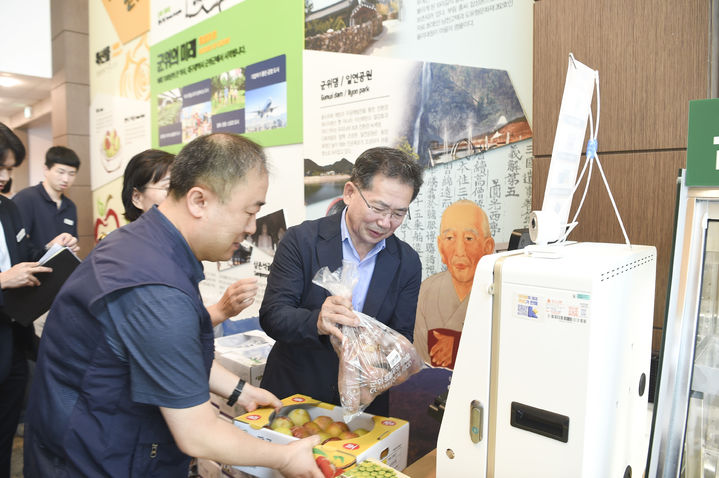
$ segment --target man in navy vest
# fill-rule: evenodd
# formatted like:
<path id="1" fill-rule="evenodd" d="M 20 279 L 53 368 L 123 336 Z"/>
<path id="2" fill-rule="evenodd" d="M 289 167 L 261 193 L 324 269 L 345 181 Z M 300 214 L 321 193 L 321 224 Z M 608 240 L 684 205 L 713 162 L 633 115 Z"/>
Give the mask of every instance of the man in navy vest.
<path id="1" fill-rule="evenodd" d="M 208 398 L 210 391 L 238 402 L 250 411 L 261 405 L 281 407 L 279 400 L 269 392 L 245 383 L 214 361 L 212 324 L 199 295 L 198 284 L 203 278 L 201 261 L 229 260 L 244 238 L 256 230 L 255 217 L 265 200 L 268 183 L 266 160 L 260 147 L 237 135 L 217 134 L 198 137 L 183 148 L 174 162 L 168 198 L 158 207 L 153 207 L 136 221 L 109 234 L 78 267 L 55 300 L 45 326 L 27 415 L 24 471 L 26 477 L 108 476 L 113 477 L 186 477 L 191 455 L 233 465 L 254 465 L 275 468 L 286 476 L 321 477 L 311 453 L 319 438 L 313 437 L 280 446 L 256 439 L 218 417 Z"/>

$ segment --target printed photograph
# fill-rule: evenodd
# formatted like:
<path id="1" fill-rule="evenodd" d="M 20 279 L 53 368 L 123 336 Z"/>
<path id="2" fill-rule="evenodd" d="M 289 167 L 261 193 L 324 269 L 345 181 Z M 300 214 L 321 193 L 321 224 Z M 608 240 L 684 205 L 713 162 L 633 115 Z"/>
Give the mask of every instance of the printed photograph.
<path id="1" fill-rule="evenodd" d="M 174 124 L 180 123 L 180 115 L 182 108 L 182 96 L 180 88 L 175 88 L 159 94 L 157 98 L 158 118 L 158 127 L 168 126 Z"/>
<path id="2" fill-rule="evenodd" d="M 224 271 L 232 268 L 250 263 L 253 249 L 252 242 L 246 240 L 241 243 L 239 248 L 234 252 L 229 261 L 217 261 L 217 271 Z"/>
<path id="3" fill-rule="evenodd" d="M 243 68 L 237 68 L 222 73 L 219 75 L 211 78 L 212 110 L 213 115 L 244 108 L 245 106 L 245 77 Z"/>
<path id="4" fill-rule="evenodd" d="M 203 102 L 182 109 L 182 142 L 186 143 L 199 136 L 212 133 L 212 123 L 211 102 Z"/>
<path id="5" fill-rule="evenodd" d="M 466 158 L 470 161 L 484 161 L 485 154 L 532 138 L 532 132 L 509 76 L 505 70 L 481 68 L 426 62 L 397 62 L 395 68 L 395 76 L 405 78 L 404 101 L 381 103 L 372 95 L 367 100 L 349 101 L 344 99 L 323 103 L 321 157 L 304 157 L 305 200 L 308 218 L 316 218 L 336 212 L 343 207 L 341 200 L 344 184 L 349 179 L 356 156 L 365 148 L 352 147 L 338 154 L 333 151 L 333 146 L 341 142 L 346 145 L 354 141 L 362 146 L 363 136 L 358 137 L 350 127 L 355 127 L 365 136 L 382 128 L 389 133 L 374 144 L 398 148 L 407 152 L 424 168 L 432 168 Z M 372 79 L 358 84 L 363 85 L 376 95 L 380 95 Z M 355 86 L 346 82 L 344 88 L 347 90 Z M 374 68 L 373 79 L 380 69 Z M 373 71 L 366 66 L 362 71 Z"/>
<path id="6" fill-rule="evenodd" d="M 399 26 L 400 0 L 378 0 L 374 1 L 352 0 L 305 0 L 305 49 L 360 54 L 374 54 L 375 50 L 389 47 L 394 41 L 396 31 Z"/>
<path id="7" fill-rule="evenodd" d="M 279 210 L 257 219 L 257 231 L 253 235 L 248 237 L 246 241 L 250 241 L 254 247 L 258 248 L 269 255 L 273 256 L 279 242 L 283 238 L 287 228 L 283 210 Z"/>
<path id="8" fill-rule="evenodd" d="M 286 127 L 287 123 L 287 82 L 281 82 L 255 89 L 246 92 L 246 106 L 245 110 L 246 126 L 246 132 L 256 132 Z"/>

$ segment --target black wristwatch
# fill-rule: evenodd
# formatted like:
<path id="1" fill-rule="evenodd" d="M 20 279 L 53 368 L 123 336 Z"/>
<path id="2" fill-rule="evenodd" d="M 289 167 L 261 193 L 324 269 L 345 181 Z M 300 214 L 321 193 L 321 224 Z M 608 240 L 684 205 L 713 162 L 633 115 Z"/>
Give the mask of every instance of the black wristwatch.
<path id="1" fill-rule="evenodd" d="M 229 406 L 233 406 L 237 401 L 241 393 L 246 382 L 242 379 L 241 378 L 230 396 L 227 401 L 227 405 Z"/>

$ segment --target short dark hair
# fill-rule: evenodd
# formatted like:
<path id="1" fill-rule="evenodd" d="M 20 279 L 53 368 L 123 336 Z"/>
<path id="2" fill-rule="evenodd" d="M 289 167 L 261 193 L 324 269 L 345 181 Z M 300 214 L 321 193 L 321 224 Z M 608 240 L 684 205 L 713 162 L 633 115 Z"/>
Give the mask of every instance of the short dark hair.
<path id="1" fill-rule="evenodd" d="M 0 192 L 0 193 L 5 194 L 11 193 L 10 192 L 12 188 L 12 178 L 10 177 L 3 188 Z"/>
<path id="2" fill-rule="evenodd" d="M 144 211 L 136 207 L 132 200 L 133 192 L 134 188 L 143 193 L 148 183 L 154 183 L 162 179 L 167 173 L 174 161 L 175 155 L 164 151 L 152 149 L 149 149 L 135 155 L 129 162 L 126 167 L 124 172 L 122 192 L 121 194 L 123 205 L 125 210 L 124 217 L 131 222 L 140 217 Z"/>
<path id="3" fill-rule="evenodd" d="M 423 171 L 420 165 L 407 153 L 399 149 L 386 147 L 375 147 L 362 152 L 355 162 L 350 180 L 362 189 L 371 189 L 373 179 L 378 173 L 390 178 L 397 178 L 403 183 L 413 187 L 412 202 L 416 197 L 423 182 Z"/>
<path id="4" fill-rule="evenodd" d="M 47 150 L 46 155 L 45 165 L 48 169 L 52 168 L 55 164 L 61 164 L 79 169 L 80 165 L 80 161 L 78 156 L 73 150 L 63 146 L 53 146 Z"/>
<path id="5" fill-rule="evenodd" d="M 235 185 L 242 181 L 250 170 L 257 167 L 267 174 L 267 163 L 265 154 L 260 146 L 247 138 L 235 134 L 215 133 L 196 138 L 182 148 L 178 154 L 172 168 L 169 194 L 176 199 L 182 198 L 192 187 L 201 186 L 208 188 L 218 196 L 221 202 L 227 201 L 231 191 Z"/>
<path id="6" fill-rule="evenodd" d="M 23 161 L 26 155 L 26 151 L 22 142 L 12 130 L 4 124 L 0 122 L 0 160 L 3 163 L 7 159 L 8 151 L 12 151 L 15 157 L 15 166 L 19 166 Z"/>

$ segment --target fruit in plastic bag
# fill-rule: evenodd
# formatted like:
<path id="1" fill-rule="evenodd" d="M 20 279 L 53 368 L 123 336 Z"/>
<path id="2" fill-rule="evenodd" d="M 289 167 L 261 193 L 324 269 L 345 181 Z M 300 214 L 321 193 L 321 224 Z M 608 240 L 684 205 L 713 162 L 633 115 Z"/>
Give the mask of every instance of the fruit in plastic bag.
<path id="1" fill-rule="evenodd" d="M 347 423 L 362 412 L 378 395 L 392 387 L 401 383 L 422 368 L 422 361 L 413 345 L 404 336 L 373 318 L 360 312 L 353 310 L 359 321 L 359 325 L 355 327 L 339 325 L 343 338 L 341 342 L 335 335 L 330 336 L 330 341 L 339 358 L 338 388 L 342 407 L 344 411 L 343 419 Z M 327 267 L 321 268 L 312 279 L 314 283 L 328 290 L 334 295 L 349 297 L 357 280 L 356 265 L 349 262 L 343 262 L 343 266 L 332 273 Z"/>
<path id="2" fill-rule="evenodd" d="M 414 346 L 402 335 L 367 315 L 354 311 L 360 319 L 359 327 L 341 327 L 344 338 L 341 343 L 332 336 L 331 341 L 340 359 L 338 382 L 341 404 L 344 410 L 344 420 L 348 422 L 364 410 L 378 395 L 392 387 L 403 382 L 422 368 L 422 362 Z"/>

